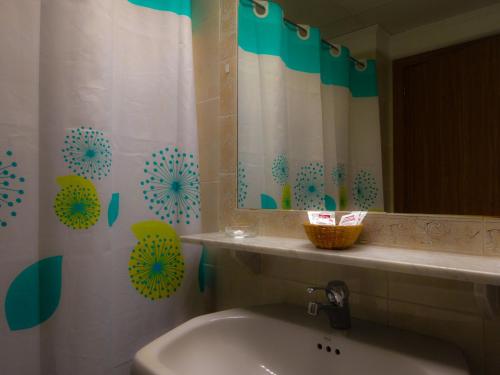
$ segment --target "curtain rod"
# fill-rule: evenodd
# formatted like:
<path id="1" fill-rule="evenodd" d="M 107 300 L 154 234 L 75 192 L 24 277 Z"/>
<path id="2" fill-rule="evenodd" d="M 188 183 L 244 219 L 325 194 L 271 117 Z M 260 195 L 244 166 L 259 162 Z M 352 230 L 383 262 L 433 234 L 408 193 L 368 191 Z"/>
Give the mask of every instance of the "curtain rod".
<path id="1" fill-rule="evenodd" d="M 290 20 L 284 17 L 284 21 L 290 24 L 300 30 L 307 33 L 309 32 L 307 29 L 293 21 Z M 321 42 L 327 45 L 338 53 L 340 51 L 338 47 L 324 39 L 321 39 Z M 262 10 L 266 11 L 268 9 L 263 5 L 255 0 L 249 0 L 252 4 L 256 6 Z M 362 62 L 351 56 L 349 56 L 349 59 L 362 68 L 366 65 Z"/>

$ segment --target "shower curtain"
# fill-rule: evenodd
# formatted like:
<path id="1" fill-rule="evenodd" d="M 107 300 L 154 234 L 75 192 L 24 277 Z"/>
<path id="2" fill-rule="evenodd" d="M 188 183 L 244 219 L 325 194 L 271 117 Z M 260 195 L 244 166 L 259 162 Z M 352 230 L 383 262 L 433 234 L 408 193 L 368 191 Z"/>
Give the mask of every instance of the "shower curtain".
<path id="1" fill-rule="evenodd" d="M 200 201 L 191 32 L 190 0 L 21 0 L 0 2 L 0 296 L 3 308 L 0 314 L 0 373 L 21 375 L 69 375 L 128 374 L 132 356 L 139 348 L 180 323 L 203 312 L 202 297 L 198 289 L 198 267 L 200 249 L 181 244 L 178 235 L 200 231 Z"/>
<path id="2" fill-rule="evenodd" d="M 350 61 L 349 50 L 339 45 L 336 50 L 322 42 L 319 30 L 302 24 L 307 33 L 284 21 L 283 9 L 274 2 L 258 1 L 266 10 L 261 9 L 248 0 L 239 0 L 238 53 L 238 205 L 243 208 L 285 209 L 380 210 L 384 209 L 380 125 L 375 60 L 365 61 L 362 67 Z"/>

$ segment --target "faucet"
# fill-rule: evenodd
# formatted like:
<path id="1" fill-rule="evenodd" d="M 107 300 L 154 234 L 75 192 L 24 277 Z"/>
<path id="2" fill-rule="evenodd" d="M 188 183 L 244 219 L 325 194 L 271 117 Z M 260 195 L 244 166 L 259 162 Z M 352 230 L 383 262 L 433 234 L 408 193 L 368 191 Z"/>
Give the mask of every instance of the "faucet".
<path id="1" fill-rule="evenodd" d="M 324 311 L 328 316 L 330 322 L 330 326 L 335 329 L 346 330 L 351 328 L 351 321 L 349 303 L 349 290 L 345 282 L 341 281 L 330 281 L 326 287 L 311 287 L 307 288 L 307 292 L 311 294 L 317 291 L 325 291 L 329 303 L 325 304 L 314 302 L 310 302 L 308 305 L 308 315 L 317 316 L 320 311 Z"/>

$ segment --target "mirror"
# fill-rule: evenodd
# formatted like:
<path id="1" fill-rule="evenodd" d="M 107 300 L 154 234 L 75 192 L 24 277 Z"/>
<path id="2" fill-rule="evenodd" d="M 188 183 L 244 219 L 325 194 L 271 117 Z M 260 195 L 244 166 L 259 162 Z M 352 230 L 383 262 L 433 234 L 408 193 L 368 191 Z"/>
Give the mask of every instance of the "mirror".
<path id="1" fill-rule="evenodd" d="M 500 152 L 500 36 L 500 6 L 489 0 L 474 2 L 443 0 L 433 1 L 432 13 L 418 0 L 387 1 L 304 0 L 239 0 L 238 15 L 238 207 L 254 209 L 317 210 L 358 210 L 435 214 L 500 215 Z M 492 22 L 484 23 L 486 13 Z"/>

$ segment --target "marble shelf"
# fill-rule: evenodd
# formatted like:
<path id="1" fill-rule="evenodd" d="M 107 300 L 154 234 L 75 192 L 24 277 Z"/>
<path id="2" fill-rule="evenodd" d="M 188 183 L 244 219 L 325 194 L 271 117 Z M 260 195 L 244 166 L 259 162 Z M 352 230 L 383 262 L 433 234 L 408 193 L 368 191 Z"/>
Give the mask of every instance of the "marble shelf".
<path id="1" fill-rule="evenodd" d="M 265 236 L 259 236 L 254 238 L 236 239 L 228 237 L 223 233 L 207 233 L 203 234 L 181 236 L 182 240 L 187 243 L 202 244 L 209 248 L 222 248 L 251 253 L 277 256 L 373 269 L 417 275 L 470 282 L 482 286 L 494 286 L 495 292 L 500 284 L 500 258 L 452 253 L 367 245 L 357 245 L 348 250 L 340 251 L 328 251 L 316 249 L 308 240 Z M 476 294 L 491 293 L 486 289 L 477 288 Z"/>

